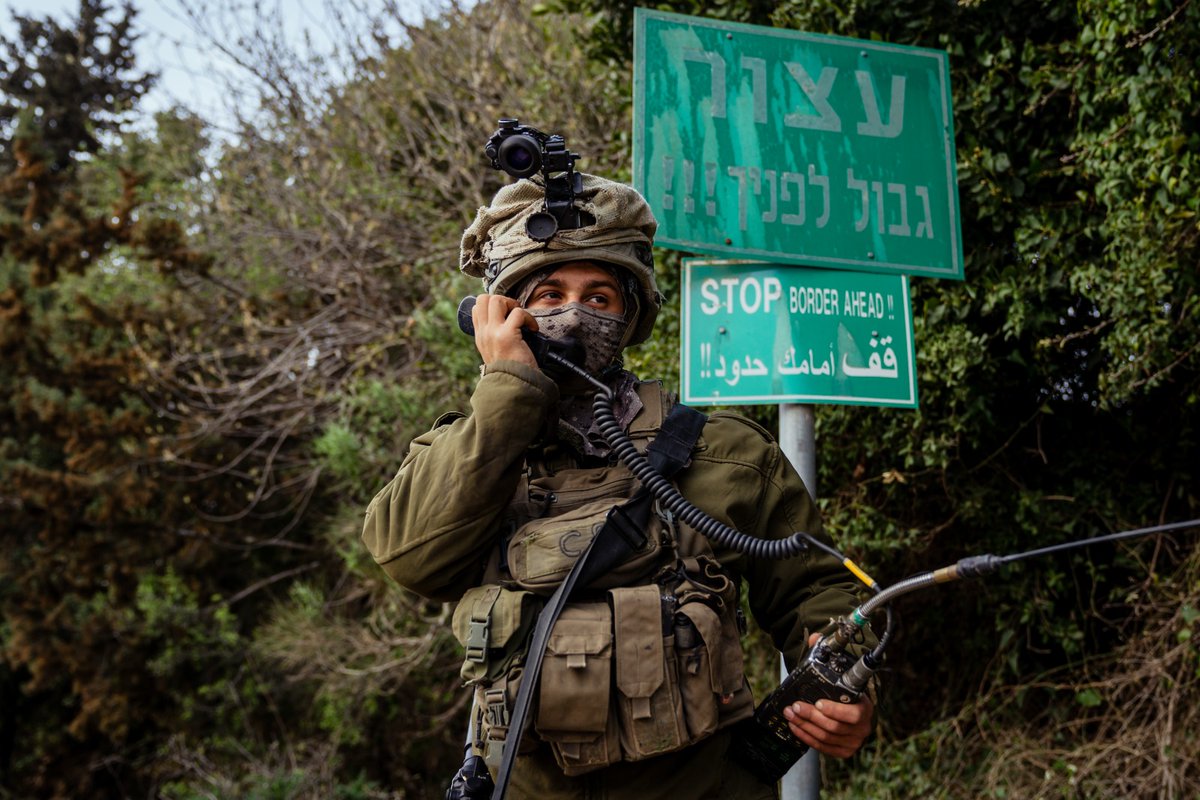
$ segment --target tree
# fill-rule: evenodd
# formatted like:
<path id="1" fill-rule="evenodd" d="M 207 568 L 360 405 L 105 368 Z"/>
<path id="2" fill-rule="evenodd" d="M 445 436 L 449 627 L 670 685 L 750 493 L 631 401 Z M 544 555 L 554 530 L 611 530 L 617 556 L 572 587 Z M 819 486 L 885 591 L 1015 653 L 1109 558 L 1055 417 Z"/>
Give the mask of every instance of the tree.
<path id="1" fill-rule="evenodd" d="M 141 770 L 165 732 L 206 715 L 203 707 L 184 708 L 228 664 L 238 631 L 218 582 L 198 580 L 219 552 L 204 521 L 188 525 L 192 502 L 219 510 L 227 500 L 220 485 L 201 492 L 171 479 L 170 425 L 155 410 L 163 402 L 148 380 L 147 362 L 164 357 L 164 329 L 188 318 L 186 306 L 172 301 L 168 287 L 173 269 L 205 270 L 208 258 L 188 248 L 180 224 L 138 212 L 143 185 L 128 164 L 107 154 L 121 118 L 149 83 L 133 72 L 129 8 L 113 23 L 104 4 L 85 1 L 73 24 L 22 19 L 19 39 L 5 43 L 6 123 L 2 150 L 8 157 L 0 185 L 0 474 L 5 523 L 0 539 L 0 695 L 6 702 L 0 721 L 0 786 L 22 796 L 65 797 L 141 794 L 154 782 Z M 173 689 L 194 685 L 191 699 Z"/>
<path id="2" fill-rule="evenodd" d="M 98 152 L 103 135 L 117 130 L 138 100 L 154 83 L 155 74 L 134 72 L 133 46 L 137 38 L 133 31 L 135 15 L 131 1 L 123 4 L 120 18 L 110 19 L 111 6 L 102 0 L 80 0 L 78 15 L 66 26 L 49 17 L 41 19 L 13 14 L 18 29 L 15 39 L 0 38 L 0 131 L 4 132 L 0 150 L 0 170 L 9 173 L 20 156 L 12 150 L 12 136 L 22 119 L 37 130 L 48 169 L 56 173 L 68 168 L 80 155 Z"/>

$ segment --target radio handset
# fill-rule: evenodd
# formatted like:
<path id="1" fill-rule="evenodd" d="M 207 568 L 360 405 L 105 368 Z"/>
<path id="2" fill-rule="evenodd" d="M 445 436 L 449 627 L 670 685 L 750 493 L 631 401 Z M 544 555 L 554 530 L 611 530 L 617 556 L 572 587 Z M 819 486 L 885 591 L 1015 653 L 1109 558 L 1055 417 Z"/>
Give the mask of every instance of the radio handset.
<path id="1" fill-rule="evenodd" d="M 583 346 L 573 338 L 551 339 L 538 332 L 522 327 L 521 332 L 523 339 L 532 352 L 539 367 L 551 377 L 559 377 L 571 371 L 561 363 L 564 359 L 574 365 L 581 365 L 584 359 Z M 460 330 L 469 335 L 474 336 L 472 312 L 477 300 L 476 296 L 467 296 L 458 305 L 457 317 Z"/>

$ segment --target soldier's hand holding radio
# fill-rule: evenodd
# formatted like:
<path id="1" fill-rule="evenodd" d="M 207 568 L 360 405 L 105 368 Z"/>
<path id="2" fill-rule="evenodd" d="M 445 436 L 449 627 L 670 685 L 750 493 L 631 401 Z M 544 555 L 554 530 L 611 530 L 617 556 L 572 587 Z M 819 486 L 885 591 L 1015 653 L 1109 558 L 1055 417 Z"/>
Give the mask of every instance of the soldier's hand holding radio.
<path id="1" fill-rule="evenodd" d="M 874 709 L 874 704 L 865 693 L 856 703 L 846 704 L 828 700 L 819 700 L 814 704 L 798 701 L 785 708 L 783 714 L 793 735 L 805 744 L 827 755 L 844 759 L 856 753 L 871 731 Z M 811 648 L 822 637 L 818 632 L 810 636 L 808 643 Z"/>

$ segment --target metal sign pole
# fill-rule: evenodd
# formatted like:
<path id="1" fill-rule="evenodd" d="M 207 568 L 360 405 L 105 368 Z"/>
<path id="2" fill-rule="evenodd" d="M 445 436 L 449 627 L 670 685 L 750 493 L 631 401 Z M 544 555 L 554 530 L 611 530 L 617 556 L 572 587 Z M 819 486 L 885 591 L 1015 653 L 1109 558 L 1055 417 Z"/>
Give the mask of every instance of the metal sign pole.
<path id="1" fill-rule="evenodd" d="M 817 497 L 816 449 L 815 436 L 815 406 L 810 404 L 779 404 L 779 441 L 784 454 L 798 472 L 813 500 Z M 819 754 L 811 748 L 781 780 L 781 800 L 819 800 L 820 790 L 820 773 Z M 787 668 L 781 657 L 781 679 L 787 675 Z"/>

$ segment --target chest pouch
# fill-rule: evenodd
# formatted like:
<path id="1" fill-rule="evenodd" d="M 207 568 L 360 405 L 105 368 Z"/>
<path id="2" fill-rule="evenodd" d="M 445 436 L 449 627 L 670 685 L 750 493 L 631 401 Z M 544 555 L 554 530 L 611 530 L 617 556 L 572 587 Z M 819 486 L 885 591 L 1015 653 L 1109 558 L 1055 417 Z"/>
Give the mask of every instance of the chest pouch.
<path id="1" fill-rule="evenodd" d="M 606 524 L 614 526 L 618 535 L 627 536 L 632 544 L 632 550 L 624 562 L 592 583 L 591 588 L 602 590 L 646 580 L 661 561 L 661 550 L 672 541 L 668 529 L 657 515 L 648 515 L 648 519 L 637 519 L 626 506 L 615 506 L 610 498 L 591 501 L 552 517 L 532 520 L 519 527 L 508 543 L 507 564 L 514 581 L 524 589 L 543 595 L 550 595 L 562 581 L 594 538 Z"/>
<path id="2" fill-rule="evenodd" d="M 538 695 L 538 705 L 534 720 L 539 736 L 548 744 L 566 775 L 579 775 L 622 760 L 619 737 L 613 714 L 612 680 L 614 647 L 611 609 L 607 602 L 569 604 L 562 612 L 548 639 Z"/>

